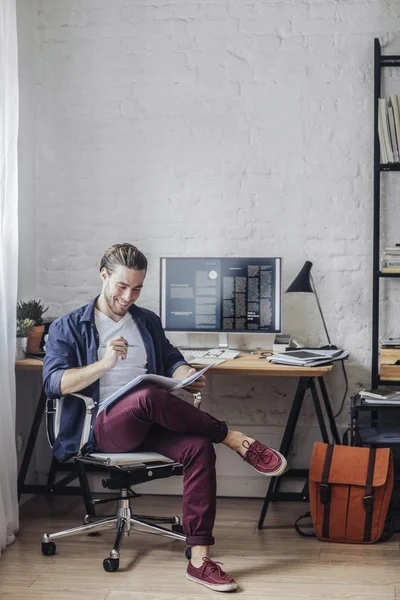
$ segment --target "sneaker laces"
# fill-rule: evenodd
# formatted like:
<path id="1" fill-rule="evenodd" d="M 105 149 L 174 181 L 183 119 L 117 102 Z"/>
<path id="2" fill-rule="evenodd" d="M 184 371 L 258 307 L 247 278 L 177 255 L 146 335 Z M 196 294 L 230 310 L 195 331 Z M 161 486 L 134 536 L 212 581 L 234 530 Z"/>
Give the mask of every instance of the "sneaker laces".
<path id="1" fill-rule="evenodd" d="M 248 458 L 250 456 L 254 457 L 257 464 L 259 460 L 262 460 L 265 464 L 269 464 L 272 460 L 273 454 L 266 446 L 257 446 L 255 442 L 251 444 L 246 440 L 242 441 L 242 445 L 247 451 L 244 458 Z"/>
<path id="2" fill-rule="evenodd" d="M 218 572 L 218 574 L 222 579 L 227 578 L 231 579 L 229 575 L 223 571 L 223 569 L 219 566 L 224 564 L 218 561 L 214 561 L 208 557 L 203 557 L 203 564 L 201 568 L 200 569 L 202 578 L 205 573 L 206 569 L 209 568 L 209 572 L 212 573 L 216 571 Z"/>

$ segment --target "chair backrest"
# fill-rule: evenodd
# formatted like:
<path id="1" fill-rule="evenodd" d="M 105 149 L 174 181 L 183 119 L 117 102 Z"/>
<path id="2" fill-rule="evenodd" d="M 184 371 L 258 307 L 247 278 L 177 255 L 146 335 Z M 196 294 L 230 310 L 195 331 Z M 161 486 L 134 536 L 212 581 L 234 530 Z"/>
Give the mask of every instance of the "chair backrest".
<path id="1" fill-rule="evenodd" d="M 81 416 L 80 420 L 81 428 L 77 427 L 77 422 L 71 423 L 69 435 L 70 433 L 75 440 L 76 454 L 78 455 L 81 449 L 87 442 L 89 438 L 91 422 L 92 422 L 93 410 L 95 406 L 94 401 L 89 397 L 76 393 L 53 399 L 47 399 L 46 406 L 46 429 L 49 445 L 53 448 L 61 429 L 62 434 L 68 426 L 68 409 L 71 405 L 71 402 L 78 402 L 82 405 L 80 412 Z"/>

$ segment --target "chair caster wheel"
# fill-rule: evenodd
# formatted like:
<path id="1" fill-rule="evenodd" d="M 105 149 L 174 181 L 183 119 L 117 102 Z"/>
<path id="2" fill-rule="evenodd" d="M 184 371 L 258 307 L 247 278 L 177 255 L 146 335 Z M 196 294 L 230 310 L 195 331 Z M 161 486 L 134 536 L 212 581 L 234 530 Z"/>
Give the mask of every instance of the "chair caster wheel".
<path id="1" fill-rule="evenodd" d="M 185 556 L 187 560 L 191 560 L 192 554 L 192 550 L 190 546 L 187 548 L 186 548 L 185 552 Z"/>
<path id="2" fill-rule="evenodd" d="M 107 558 L 103 560 L 103 567 L 105 571 L 110 572 L 116 572 L 119 568 L 119 559 L 113 558 Z"/>
<path id="3" fill-rule="evenodd" d="M 42 543 L 42 554 L 45 556 L 51 556 L 55 555 L 56 551 L 56 546 L 54 542 L 48 542 L 46 543 Z"/>
<path id="4" fill-rule="evenodd" d="M 183 534 L 184 534 L 183 528 L 181 524 L 174 524 L 171 526 L 171 530 L 176 533 Z"/>

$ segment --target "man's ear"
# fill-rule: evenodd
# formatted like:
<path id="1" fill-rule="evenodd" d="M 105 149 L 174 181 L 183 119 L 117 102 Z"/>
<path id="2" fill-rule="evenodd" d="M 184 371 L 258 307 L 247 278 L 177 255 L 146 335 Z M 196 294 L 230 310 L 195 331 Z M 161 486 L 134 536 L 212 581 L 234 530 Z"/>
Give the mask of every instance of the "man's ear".
<path id="1" fill-rule="evenodd" d="M 107 272 L 104 266 L 100 272 L 100 275 L 103 282 L 105 282 L 107 279 Z"/>

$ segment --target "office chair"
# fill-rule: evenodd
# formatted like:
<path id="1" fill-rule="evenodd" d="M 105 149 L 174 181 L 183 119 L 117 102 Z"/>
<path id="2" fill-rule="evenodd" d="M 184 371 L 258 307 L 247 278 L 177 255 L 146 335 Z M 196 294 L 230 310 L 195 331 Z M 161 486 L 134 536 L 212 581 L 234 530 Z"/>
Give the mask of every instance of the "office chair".
<path id="1" fill-rule="evenodd" d="M 74 457 L 87 513 L 83 525 L 70 529 L 54 533 L 45 533 L 42 537 L 42 555 L 53 556 L 56 552 L 55 540 L 62 537 L 86 533 L 94 535 L 104 529 L 116 528 L 117 532 L 114 544 L 109 556 L 103 560 L 103 568 L 109 572 L 116 572 L 119 567 L 120 551 L 124 537 L 129 536 L 131 532 L 137 530 L 141 532 L 159 535 L 183 541 L 187 540 L 178 516 L 167 517 L 132 514 L 130 500 L 139 496 L 131 488 L 147 481 L 182 475 L 182 465 L 158 453 L 146 452 L 133 452 L 129 453 L 96 453 Z M 88 482 L 85 465 L 93 465 L 109 471 L 109 476 L 101 481 L 105 489 L 119 491 L 117 496 L 104 499 L 93 499 Z M 53 400 L 48 399 L 46 409 L 46 427 L 49 442 L 52 448 L 59 431 L 62 398 Z M 96 517 L 93 506 L 118 501 L 116 515 L 108 517 Z M 94 409 L 93 399 L 79 395 L 86 405 L 86 421 L 85 434 L 81 441 L 81 448 L 86 441 L 88 434 L 88 424 L 91 420 L 91 414 Z M 201 402 L 201 393 L 193 394 L 195 407 L 199 407 Z M 191 559 L 191 548 L 187 547 L 185 553 L 187 559 Z M 171 524 L 171 529 L 163 528 L 158 524 Z"/>

